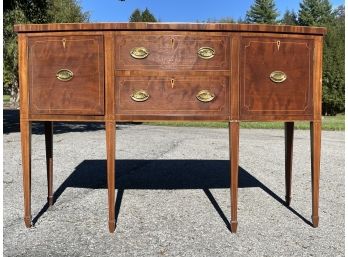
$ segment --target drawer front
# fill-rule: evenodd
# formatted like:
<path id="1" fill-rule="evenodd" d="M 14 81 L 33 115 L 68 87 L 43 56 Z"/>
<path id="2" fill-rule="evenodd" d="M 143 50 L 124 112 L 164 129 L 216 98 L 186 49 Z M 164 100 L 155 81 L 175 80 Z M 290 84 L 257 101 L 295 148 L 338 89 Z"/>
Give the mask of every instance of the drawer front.
<path id="1" fill-rule="evenodd" d="M 28 39 L 29 51 L 29 94 L 30 110 L 32 114 L 71 114 L 100 115 L 104 115 L 104 61 L 103 36 L 87 36 L 59 36 L 31 37 Z"/>
<path id="2" fill-rule="evenodd" d="M 261 38 L 255 37 L 242 37 L 241 41 L 240 64 L 240 81 L 241 85 L 240 96 L 240 109 L 241 119 L 259 118 L 263 116 L 278 116 L 282 119 L 286 119 L 286 115 L 292 115 L 305 116 L 312 115 L 313 108 L 312 93 L 312 75 L 313 41 L 310 39 L 266 37 Z"/>
<path id="3" fill-rule="evenodd" d="M 168 32 L 165 34 L 146 34 L 134 32 L 126 35 L 116 35 L 116 67 L 120 70 L 147 70 L 151 69 L 170 70 L 176 69 L 183 70 L 228 70 L 230 66 L 230 41 L 228 36 L 218 35 L 211 33 L 204 33 L 204 36 L 200 33 L 188 33 Z"/>
<path id="4" fill-rule="evenodd" d="M 150 115 L 157 114 L 166 115 L 177 114 L 197 116 L 228 115 L 229 99 L 229 77 L 219 77 L 129 77 L 117 77 L 116 80 L 116 100 L 116 114 Z"/>

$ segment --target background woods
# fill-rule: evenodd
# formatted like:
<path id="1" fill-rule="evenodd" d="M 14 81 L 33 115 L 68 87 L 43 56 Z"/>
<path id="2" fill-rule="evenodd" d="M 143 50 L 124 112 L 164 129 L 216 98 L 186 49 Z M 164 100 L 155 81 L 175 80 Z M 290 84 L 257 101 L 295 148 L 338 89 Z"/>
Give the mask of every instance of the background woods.
<path id="1" fill-rule="evenodd" d="M 300 4 L 298 12 L 291 10 L 286 10 L 281 18 L 274 0 L 255 0 L 246 13 L 244 18 L 240 18 L 236 20 L 230 17 L 221 18 L 220 20 L 207 20 L 210 22 L 228 22 L 251 23 L 284 24 L 290 25 L 313 26 L 323 26 L 328 28 L 328 33 L 325 37 L 324 47 L 323 68 L 323 115 L 334 115 L 344 111 L 345 76 L 344 72 L 345 10 L 345 6 L 339 6 L 334 9 L 328 0 L 302 0 Z M 89 22 L 89 13 L 83 11 L 77 0 L 10 0 L 4 2 L 4 47 L 3 51 L 4 61 L 3 72 L 4 82 L 4 94 L 9 95 L 12 105 L 18 105 L 19 98 L 18 93 L 17 50 L 16 34 L 13 31 L 13 25 L 17 23 L 43 23 L 66 22 Z M 155 22 L 159 20 L 147 8 L 143 11 L 136 9 L 130 16 L 128 21 L 135 22 Z"/>
<path id="2" fill-rule="evenodd" d="M 3 20 L 4 28 L 4 45 L 3 54 L 4 58 L 3 73 L 4 82 L 3 80 L 4 94 L 10 94 L 11 105 L 18 106 L 19 97 L 18 88 L 18 63 L 17 58 L 18 54 L 17 49 L 17 36 L 13 31 L 13 25 L 17 23 L 48 23 L 71 22 L 88 22 L 89 18 L 89 14 L 87 12 L 83 12 L 81 8 L 76 0 L 11 0 L 7 1 L 4 1 L 4 22 Z"/>

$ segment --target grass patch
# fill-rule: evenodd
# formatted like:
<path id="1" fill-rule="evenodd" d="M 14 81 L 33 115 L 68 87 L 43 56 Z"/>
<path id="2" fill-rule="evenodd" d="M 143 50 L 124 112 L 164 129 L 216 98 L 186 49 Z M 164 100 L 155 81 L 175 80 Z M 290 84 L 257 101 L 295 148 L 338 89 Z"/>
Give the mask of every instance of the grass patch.
<path id="1" fill-rule="evenodd" d="M 227 128 L 229 123 L 225 122 L 199 122 L 201 121 L 194 122 L 190 122 L 182 121 L 184 122 L 170 121 L 163 121 L 159 122 L 145 122 L 142 124 L 161 126 L 166 126 L 189 127 L 196 127 L 219 128 Z M 322 130 L 329 130 L 333 131 L 338 130 L 345 130 L 345 118 L 344 114 L 339 114 L 335 116 L 323 116 L 322 123 Z M 241 128 L 266 129 L 284 129 L 284 122 L 241 122 L 240 124 Z M 309 129 L 310 126 L 308 121 L 299 121 L 295 123 L 295 129 L 305 130 Z"/>
<path id="2" fill-rule="evenodd" d="M 3 102 L 7 103 L 10 102 L 10 95 L 3 95 Z"/>

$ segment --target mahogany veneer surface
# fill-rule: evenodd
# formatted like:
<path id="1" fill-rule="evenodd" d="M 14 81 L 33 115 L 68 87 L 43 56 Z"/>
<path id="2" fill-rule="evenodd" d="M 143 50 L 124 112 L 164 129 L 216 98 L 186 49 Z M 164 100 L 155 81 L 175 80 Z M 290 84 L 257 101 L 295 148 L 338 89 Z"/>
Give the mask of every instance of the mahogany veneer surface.
<path id="1" fill-rule="evenodd" d="M 31 122 L 36 121 L 45 121 L 45 132 L 48 185 L 48 204 L 53 205 L 53 156 L 52 121 L 72 121 L 105 122 L 106 135 L 108 192 L 109 218 L 108 225 L 110 233 L 116 229 L 115 218 L 115 121 L 187 120 L 224 121 L 229 122 L 231 189 L 231 232 L 237 232 L 237 214 L 239 135 L 239 121 L 285 121 L 285 172 L 286 204 L 290 205 L 294 121 L 301 120 L 311 122 L 312 219 L 314 227 L 318 226 L 321 115 L 322 45 L 326 28 L 272 25 L 201 23 L 93 23 L 88 24 L 15 24 L 15 30 L 18 34 L 21 110 L 20 115 L 23 168 L 24 220 L 27 227 L 31 227 Z"/>

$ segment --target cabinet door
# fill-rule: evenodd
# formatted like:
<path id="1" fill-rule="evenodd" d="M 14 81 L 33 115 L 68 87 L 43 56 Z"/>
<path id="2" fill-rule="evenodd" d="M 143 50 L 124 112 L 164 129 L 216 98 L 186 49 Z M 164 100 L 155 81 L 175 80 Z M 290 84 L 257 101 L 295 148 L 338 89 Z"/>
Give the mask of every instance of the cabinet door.
<path id="1" fill-rule="evenodd" d="M 30 110 L 32 114 L 69 114 L 100 115 L 104 115 L 104 62 L 103 37 L 98 35 L 79 36 L 64 35 L 60 36 L 37 36 L 28 38 L 29 52 L 29 92 Z"/>
<path id="2" fill-rule="evenodd" d="M 312 117 L 313 106 L 312 93 L 312 76 L 313 40 L 305 38 L 268 36 L 269 37 L 246 36 L 241 38 L 240 61 L 240 114 L 242 120 L 255 119 L 265 120 L 270 119 L 286 119 L 290 117 L 294 117 L 300 119 Z"/>

